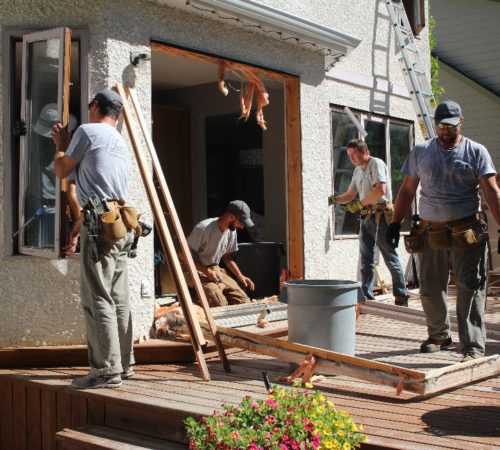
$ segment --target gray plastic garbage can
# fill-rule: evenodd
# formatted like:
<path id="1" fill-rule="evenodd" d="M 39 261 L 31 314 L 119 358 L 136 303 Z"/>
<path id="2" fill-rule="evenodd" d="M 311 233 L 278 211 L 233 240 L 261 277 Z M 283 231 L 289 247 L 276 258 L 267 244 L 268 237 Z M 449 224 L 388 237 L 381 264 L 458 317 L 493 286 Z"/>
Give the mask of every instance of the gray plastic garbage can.
<path id="1" fill-rule="evenodd" d="M 354 356 L 355 350 L 355 334 L 356 314 L 355 307 L 359 299 L 364 299 L 359 282 L 340 280 L 292 280 L 284 283 L 284 296 L 288 305 L 288 337 L 289 341 L 312 346 Z"/>

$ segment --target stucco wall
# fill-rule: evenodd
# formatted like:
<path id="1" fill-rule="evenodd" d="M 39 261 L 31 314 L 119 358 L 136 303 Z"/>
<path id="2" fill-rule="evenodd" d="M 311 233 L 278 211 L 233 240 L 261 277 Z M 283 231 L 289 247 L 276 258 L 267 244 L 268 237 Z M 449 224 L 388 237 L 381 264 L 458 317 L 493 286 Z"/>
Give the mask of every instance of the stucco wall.
<path id="1" fill-rule="evenodd" d="M 136 87 L 148 120 L 150 116 L 151 77 L 149 61 L 142 61 L 137 69 L 129 65 L 129 51 L 147 51 L 152 37 L 170 43 L 299 75 L 301 80 L 300 99 L 303 177 L 305 274 L 307 278 L 353 278 L 357 265 L 358 241 L 330 241 L 330 211 L 326 200 L 331 191 L 331 144 L 330 103 L 341 104 L 369 111 L 374 108 L 376 96 L 383 95 L 385 114 L 408 119 L 414 118 L 411 102 L 405 98 L 377 93 L 353 84 L 341 83 L 325 78 L 324 57 L 308 50 L 269 37 L 193 14 L 189 7 L 172 8 L 144 0 L 125 0 L 120 3 L 100 1 L 44 2 L 23 0 L 3 5 L 0 25 L 22 27 L 87 26 L 90 34 L 90 89 L 92 93 L 117 81 L 128 82 Z M 29 257 L 9 257 L 0 259 L 0 282 L 1 290 L 0 345 L 34 345 L 84 342 L 83 321 L 79 307 L 78 288 L 78 259 L 53 262 Z M 272 1 L 262 2 L 362 39 L 362 44 L 338 65 L 357 74 L 381 74 L 403 85 L 401 72 L 394 57 L 394 47 L 388 42 L 388 51 L 373 47 L 374 38 L 386 42 L 388 30 L 383 18 L 385 5 L 382 1 L 313 0 L 308 2 Z M 143 279 L 153 284 L 152 239 L 146 238 L 142 243 L 139 257 L 130 264 L 133 305 L 137 335 L 145 334 L 151 322 L 153 300 L 140 298 L 140 286 Z M 139 176 L 135 168 L 130 185 L 132 200 L 141 210 L 148 211 Z"/>

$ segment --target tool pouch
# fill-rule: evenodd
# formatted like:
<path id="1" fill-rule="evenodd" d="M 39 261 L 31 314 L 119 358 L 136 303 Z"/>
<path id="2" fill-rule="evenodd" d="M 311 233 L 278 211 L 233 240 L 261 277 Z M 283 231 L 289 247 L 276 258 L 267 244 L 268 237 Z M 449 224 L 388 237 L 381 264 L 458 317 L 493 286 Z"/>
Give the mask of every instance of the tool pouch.
<path id="1" fill-rule="evenodd" d="M 409 235 L 404 236 L 404 243 L 407 253 L 418 253 L 423 250 L 426 231 L 425 229 L 417 228 L 412 228 Z"/>
<path id="2" fill-rule="evenodd" d="M 448 227 L 442 228 L 435 230 L 429 227 L 427 231 L 428 233 L 428 244 L 431 249 L 446 249 L 451 247 L 451 241 L 450 230 Z"/>
<path id="3" fill-rule="evenodd" d="M 110 243 L 114 243 L 123 238 L 127 233 L 127 229 L 124 223 L 120 214 L 120 210 L 117 208 L 109 212 L 104 213 L 99 215 L 99 239 Z"/>
<path id="4" fill-rule="evenodd" d="M 472 225 L 468 224 L 452 227 L 452 247 L 458 249 L 464 249 L 481 245 L 488 241 L 488 234 L 486 230 L 486 225 L 479 221 L 475 221 Z"/>
<path id="5" fill-rule="evenodd" d="M 140 236 L 142 232 L 141 227 L 138 222 L 139 216 L 135 207 L 129 206 L 120 206 L 120 213 L 124 224 L 127 230 L 134 230 L 136 236 Z"/>

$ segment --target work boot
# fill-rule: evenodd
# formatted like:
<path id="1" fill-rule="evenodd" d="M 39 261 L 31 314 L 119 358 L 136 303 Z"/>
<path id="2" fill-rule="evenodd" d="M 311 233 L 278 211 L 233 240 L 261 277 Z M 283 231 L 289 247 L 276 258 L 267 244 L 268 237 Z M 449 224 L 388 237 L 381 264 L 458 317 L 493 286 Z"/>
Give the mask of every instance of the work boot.
<path id="1" fill-rule="evenodd" d="M 451 345 L 452 341 L 451 337 L 443 339 L 439 339 L 429 338 L 421 344 L 420 349 L 420 353 L 434 353 L 439 351 Z"/>
<path id="2" fill-rule="evenodd" d="M 394 300 L 394 304 L 398 306 L 401 306 L 408 307 L 408 297 L 398 296 L 396 296 Z"/>

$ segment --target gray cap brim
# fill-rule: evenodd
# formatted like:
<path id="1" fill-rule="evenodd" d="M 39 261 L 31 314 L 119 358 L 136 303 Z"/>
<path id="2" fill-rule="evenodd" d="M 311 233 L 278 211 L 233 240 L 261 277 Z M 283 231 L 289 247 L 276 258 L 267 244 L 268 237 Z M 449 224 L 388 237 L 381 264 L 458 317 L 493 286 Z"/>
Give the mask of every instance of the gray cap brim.
<path id="1" fill-rule="evenodd" d="M 242 220 L 240 217 L 240 221 L 244 224 L 246 228 L 251 228 L 255 226 L 254 222 L 249 218 Z"/>
<path id="2" fill-rule="evenodd" d="M 459 124 L 462 118 L 460 117 L 449 117 L 441 120 L 438 124 L 444 124 L 451 125 L 455 126 Z"/>

